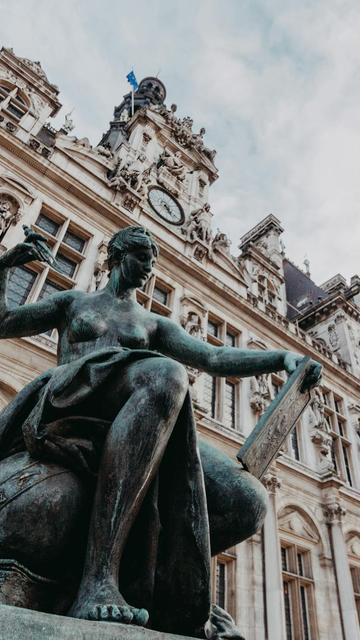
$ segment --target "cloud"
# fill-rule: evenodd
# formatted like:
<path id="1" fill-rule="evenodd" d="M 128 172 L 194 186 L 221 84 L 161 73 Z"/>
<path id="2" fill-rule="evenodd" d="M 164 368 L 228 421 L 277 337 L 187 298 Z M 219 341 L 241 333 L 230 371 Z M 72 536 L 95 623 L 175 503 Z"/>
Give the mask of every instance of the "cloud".
<path id="1" fill-rule="evenodd" d="M 339 271 L 349 278 L 357 269 L 358 239 L 360 235 L 360 183 L 357 176 L 360 162 L 360 59 L 358 55 L 358 36 L 360 29 L 360 6 L 357 0 L 305 0 L 301 3 L 290 3 L 283 0 L 227 0 L 225 5 L 218 0 L 182 0 L 138 0 L 135 5 L 115 0 L 86 0 L 56 2 L 52 0 L 0 0 L 0 38 L 3 44 L 13 47 L 17 54 L 41 61 L 51 81 L 59 85 L 66 109 L 75 108 L 76 133 L 97 142 L 111 118 L 114 105 L 119 103 L 127 89 L 125 75 L 133 66 L 138 77 L 159 73 L 168 89 L 168 102 L 177 102 L 180 114 L 192 114 L 197 128 L 204 125 L 207 130 L 207 144 L 218 149 L 217 162 L 221 176 L 212 189 L 211 201 L 215 214 L 215 224 L 230 234 L 234 251 L 241 235 L 271 211 L 283 221 L 288 255 L 299 264 L 308 255 L 314 276 L 319 283 Z"/>

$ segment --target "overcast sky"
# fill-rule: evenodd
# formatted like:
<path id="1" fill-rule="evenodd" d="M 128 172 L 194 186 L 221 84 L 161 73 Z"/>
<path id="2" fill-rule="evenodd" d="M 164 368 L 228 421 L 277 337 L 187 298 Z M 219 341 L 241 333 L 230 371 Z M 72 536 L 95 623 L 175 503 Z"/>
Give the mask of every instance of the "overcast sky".
<path id="1" fill-rule="evenodd" d="M 360 272 L 359 255 L 360 231 L 360 0 L 132 0 L 0 0 L 0 45 L 13 47 L 15 54 L 40 61 L 50 80 L 61 88 L 60 99 L 64 105 L 61 116 L 74 107 L 75 134 L 96 144 L 108 125 L 114 107 L 128 90 L 125 76 L 133 67 L 138 80 L 147 75 L 158 75 L 167 87 L 167 103 L 177 102 L 179 115 L 193 117 L 195 130 L 205 125 L 207 145 L 218 150 L 216 162 L 220 176 L 211 191 L 210 199 L 217 226 L 228 233 L 232 241 L 232 252 L 236 254 L 240 236 L 268 214 L 273 212 L 285 226 L 284 240 L 288 256 L 301 267 L 306 256 L 310 261 L 312 276 L 319 284 L 339 271 L 347 277 Z"/>

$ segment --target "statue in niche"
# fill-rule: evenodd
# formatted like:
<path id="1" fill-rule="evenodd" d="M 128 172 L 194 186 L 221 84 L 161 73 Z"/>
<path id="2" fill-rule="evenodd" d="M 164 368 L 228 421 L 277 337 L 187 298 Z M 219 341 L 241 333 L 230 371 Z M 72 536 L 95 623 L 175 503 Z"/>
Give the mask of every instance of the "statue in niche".
<path id="1" fill-rule="evenodd" d="M 250 383 L 250 405 L 253 410 L 256 414 L 262 414 L 269 402 L 271 397 L 268 376 L 267 374 L 263 374 L 252 377 Z"/>
<path id="2" fill-rule="evenodd" d="M 201 635 L 210 613 L 210 557 L 253 535 L 261 526 L 266 510 L 267 495 L 261 483 L 225 454 L 201 439 L 198 447 L 185 365 L 198 368 L 213 376 L 254 376 L 282 370 L 293 371 L 303 357 L 284 351 L 261 351 L 215 346 L 191 336 L 175 322 L 146 310 L 136 302 L 136 289 L 147 283 L 159 250 L 149 233 L 141 227 L 127 227 L 114 234 L 108 245 L 109 280 L 105 287 L 90 294 L 76 289 L 62 291 L 34 303 L 11 309 L 6 304 L 7 270 L 42 258 L 31 241 L 20 243 L 0 256 L 0 338 L 36 335 L 57 327 L 59 335 L 58 364 L 29 383 L 0 414 L 0 476 L 3 500 L 0 512 L 0 561 L 21 563 L 23 570 L 12 597 L 8 589 L 6 603 L 29 607 L 35 606 L 23 585 L 27 571 L 51 578 L 58 583 L 58 599 L 47 609 L 78 618 L 146 625 L 162 631 L 193 636 Z M 320 367 L 315 362 L 306 382 L 310 385 L 319 379 Z"/>
<path id="3" fill-rule="evenodd" d="M 193 311 L 189 311 L 187 315 L 183 320 L 182 325 L 187 333 L 188 333 L 195 338 L 203 340 L 204 339 L 204 335 L 201 318 L 197 313 Z"/>
<path id="4" fill-rule="evenodd" d="M 19 207 L 18 203 L 10 197 L 2 196 L 0 200 L 0 240 L 2 240 L 4 236 L 12 224 L 16 224 L 20 219 L 19 211 Z"/>
<path id="5" fill-rule="evenodd" d="M 187 222 L 183 225 L 182 230 L 186 237 L 186 240 L 192 242 L 196 240 L 200 240 L 206 244 L 210 244 L 212 236 L 211 227 L 211 222 L 213 215 L 210 210 L 210 205 L 207 203 L 198 209 L 191 212 Z"/>

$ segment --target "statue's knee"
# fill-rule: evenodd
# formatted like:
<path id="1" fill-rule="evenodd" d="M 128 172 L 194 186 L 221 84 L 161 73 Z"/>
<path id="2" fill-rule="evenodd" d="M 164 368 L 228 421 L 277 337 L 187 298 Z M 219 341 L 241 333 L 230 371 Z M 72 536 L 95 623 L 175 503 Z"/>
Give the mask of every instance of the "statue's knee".
<path id="1" fill-rule="evenodd" d="M 267 512 L 268 504 L 268 496 L 266 490 L 260 481 L 246 472 L 246 485 L 242 484 L 241 491 L 241 498 L 243 505 L 243 509 L 245 513 L 246 531 L 246 538 L 256 533 L 261 527 L 264 521 Z"/>
<path id="2" fill-rule="evenodd" d="M 184 366 L 178 362 L 170 359 L 161 359 L 159 363 L 159 368 L 157 371 L 157 378 L 153 381 L 156 387 L 158 394 L 166 398 L 173 399 L 183 400 L 189 387 L 189 380 L 187 372 Z"/>

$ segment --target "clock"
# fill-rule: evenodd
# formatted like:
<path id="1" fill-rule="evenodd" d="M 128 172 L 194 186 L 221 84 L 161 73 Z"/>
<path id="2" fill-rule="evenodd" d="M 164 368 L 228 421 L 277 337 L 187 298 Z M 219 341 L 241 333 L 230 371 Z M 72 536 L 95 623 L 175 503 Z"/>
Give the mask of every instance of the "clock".
<path id="1" fill-rule="evenodd" d="M 184 223 L 185 217 L 181 206 L 173 196 L 164 189 L 156 187 L 153 187 L 149 189 L 148 198 L 150 205 L 157 215 L 167 222 L 171 224 L 180 226 Z"/>

